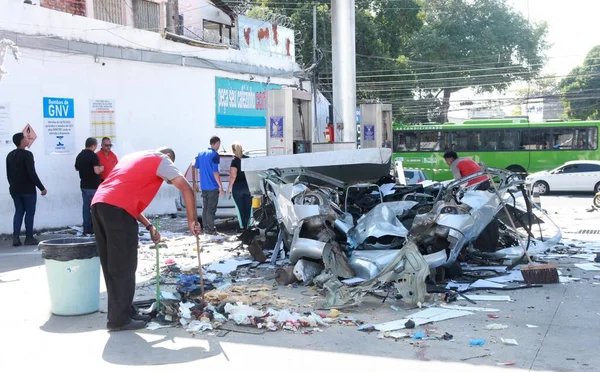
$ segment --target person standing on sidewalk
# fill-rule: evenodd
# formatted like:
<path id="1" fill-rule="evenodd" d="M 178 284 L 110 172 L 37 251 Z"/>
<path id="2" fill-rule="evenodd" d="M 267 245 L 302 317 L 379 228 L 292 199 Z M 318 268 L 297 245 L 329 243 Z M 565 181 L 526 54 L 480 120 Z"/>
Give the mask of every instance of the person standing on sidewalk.
<path id="1" fill-rule="evenodd" d="M 174 164 L 175 154 L 171 148 L 162 148 L 157 150 L 134 153 L 123 157 L 107 178 L 99 187 L 92 201 L 92 213 L 93 225 L 100 260 L 108 294 L 108 320 L 107 327 L 109 331 L 133 330 L 145 328 L 146 322 L 150 321 L 150 316 L 138 314 L 132 304 L 134 298 L 136 281 L 138 234 L 138 221 L 150 232 L 153 242 L 157 244 L 161 238 L 158 231 L 142 213 L 157 194 L 164 180 L 178 188 L 183 195 L 186 208 L 189 231 L 196 236 L 200 233 L 200 226 L 196 219 L 195 195 L 188 182 Z"/>
<path id="2" fill-rule="evenodd" d="M 218 153 L 221 143 L 219 137 L 213 136 L 210 140 L 210 148 L 199 153 L 196 159 L 195 168 L 198 169 L 200 182 L 200 189 L 202 193 L 203 205 L 202 219 L 205 233 L 210 234 L 216 234 L 215 219 L 219 198 L 224 195 L 224 190 L 220 178 L 219 168 L 220 158 Z M 197 192 L 198 190 L 198 185 L 194 185 Z"/>
<path id="3" fill-rule="evenodd" d="M 116 155 L 112 150 L 112 146 L 111 139 L 107 137 L 103 137 L 101 143 L 101 149 L 96 154 L 98 157 L 100 165 L 104 168 L 101 174 L 100 173 L 101 182 L 103 182 L 114 168 L 118 162 L 118 159 Z"/>
<path id="4" fill-rule="evenodd" d="M 47 191 L 41 182 L 36 172 L 34 164 L 34 157 L 32 153 L 25 149 L 29 144 L 29 140 L 25 137 L 23 133 L 17 133 L 13 135 L 13 142 L 17 148 L 8 154 L 6 160 L 7 175 L 9 186 L 9 192 L 13 200 L 15 207 L 15 212 L 13 222 L 13 246 L 21 246 L 20 234 L 23 221 L 25 217 L 26 238 L 24 244 L 27 245 L 37 245 L 38 241 L 33 236 L 34 231 L 33 229 L 37 198 L 36 187 L 40 190 L 42 197 L 46 195 Z"/>
<path id="5" fill-rule="evenodd" d="M 241 159 L 249 157 L 244 155 L 242 146 L 237 142 L 232 144 L 232 149 L 235 156 L 232 160 L 230 170 L 228 193 L 231 198 L 232 195 L 239 214 L 240 220 L 240 226 L 243 234 L 248 228 L 252 210 L 252 197 L 246 179 L 245 174 L 241 169 Z"/>
<path id="6" fill-rule="evenodd" d="M 82 208 L 83 224 L 83 235 L 89 235 L 93 234 L 91 214 L 90 208 L 93 197 L 101 182 L 100 175 L 104 169 L 100 164 L 98 157 L 95 152 L 97 145 L 97 140 L 92 137 L 86 138 L 85 147 L 76 158 L 75 165 L 75 170 L 79 172 L 83 204 Z"/>

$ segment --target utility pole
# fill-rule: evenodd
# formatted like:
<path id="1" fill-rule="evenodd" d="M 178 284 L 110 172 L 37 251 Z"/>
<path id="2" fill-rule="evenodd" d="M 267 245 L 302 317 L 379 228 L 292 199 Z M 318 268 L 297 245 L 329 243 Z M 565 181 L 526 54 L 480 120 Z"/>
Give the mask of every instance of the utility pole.
<path id="1" fill-rule="evenodd" d="M 317 75 L 318 71 L 317 62 L 317 8 L 315 4 L 313 7 L 313 64 L 314 64 L 312 76 L 313 103 L 313 128 L 317 129 L 317 136 L 316 140 L 320 142 L 321 129 L 318 124 L 317 105 Z M 313 136 L 314 134 L 314 129 L 313 130 Z"/>

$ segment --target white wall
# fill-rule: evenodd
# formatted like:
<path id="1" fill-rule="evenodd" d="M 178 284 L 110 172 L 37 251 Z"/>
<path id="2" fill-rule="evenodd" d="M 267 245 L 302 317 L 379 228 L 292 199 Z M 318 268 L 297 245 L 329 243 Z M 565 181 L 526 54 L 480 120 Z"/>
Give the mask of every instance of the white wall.
<path id="1" fill-rule="evenodd" d="M 39 135 L 31 149 L 35 157 L 37 171 L 48 192 L 47 198 L 39 197 L 35 228 L 57 227 L 81 223 L 81 198 L 78 175 L 73 167 L 76 154 L 66 155 L 44 155 L 42 97 L 74 98 L 75 108 L 75 130 L 78 146 L 83 149 L 85 140 L 90 134 L 89 99 L 111 99 L 116 101 L 117 145 L 114 150 L 119 156 L 136 151 L 164 146 L 173 146 L 177 156 L 176 165 L 184 170 L 199 151 L 208 147 L 209 137 L 217 134 L 228 149 L 233 141 L 240 141 L 246 149 L 265 149 L 265 129 L 215 129 L 215 76 L 247 80 L 249 76 L 196 68 L 109 59 L 101 59 L 106 64 L 94 63 L 94 56 L 65 54 L 22 48 L 22 62 L 18 65 L 10 55 L 5 62 L 5 67 L 9 72 L 0 83 L 0 103 L 10 103 L 13 132 L 21 131 L 28 122 Z M 1 176 L 0 184 L 0 233 L 11 233 L 13 209 L 6 178 Z M 173 186 L 165 185 L 146 213 L 171 213 L 175 211 L 173 200 L 177 193 Z M 3 159 L 13 146 L 0 146 L 0 155 Z M 290 84 L 291 80 L 272 78 L 272 84 Z M 0 160 L 0 174 L 6 174 L 5 162 Z M 266 78 L 256 77 L 256 81 L 264 82 Z"/>

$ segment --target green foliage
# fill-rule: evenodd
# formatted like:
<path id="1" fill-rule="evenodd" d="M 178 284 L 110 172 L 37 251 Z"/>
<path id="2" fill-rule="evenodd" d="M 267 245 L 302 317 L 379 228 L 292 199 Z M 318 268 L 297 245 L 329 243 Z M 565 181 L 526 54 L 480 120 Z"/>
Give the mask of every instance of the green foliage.
<path id="1" fill-rule="evenodd" d="M 561 99 L 565 107 L 567 117 L 572 119 L 591 120 L 595 120 L 600 119 L 600 97 L 598 94 L 600 91 L 600 46 L 594 46 L 587 55 L 582 66 L 575 67 L 560 83 L 559 87 L 561 90 Z"/>

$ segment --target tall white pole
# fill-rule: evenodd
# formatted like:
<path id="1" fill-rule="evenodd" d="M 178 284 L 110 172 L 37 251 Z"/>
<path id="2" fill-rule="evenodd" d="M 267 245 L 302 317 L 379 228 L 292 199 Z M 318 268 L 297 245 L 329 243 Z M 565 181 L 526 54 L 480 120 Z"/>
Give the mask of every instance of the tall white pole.
<path id="1" fill-rule="evenodd" d="M 356 128 L 356 72 L 355 49 L 355 0 L 331 0 L 332 28 L 333 108 L 336 127 L 343 126 L 341 139 L 336 136 L 336 142 L 356 142 L 357 138 Z"/>

